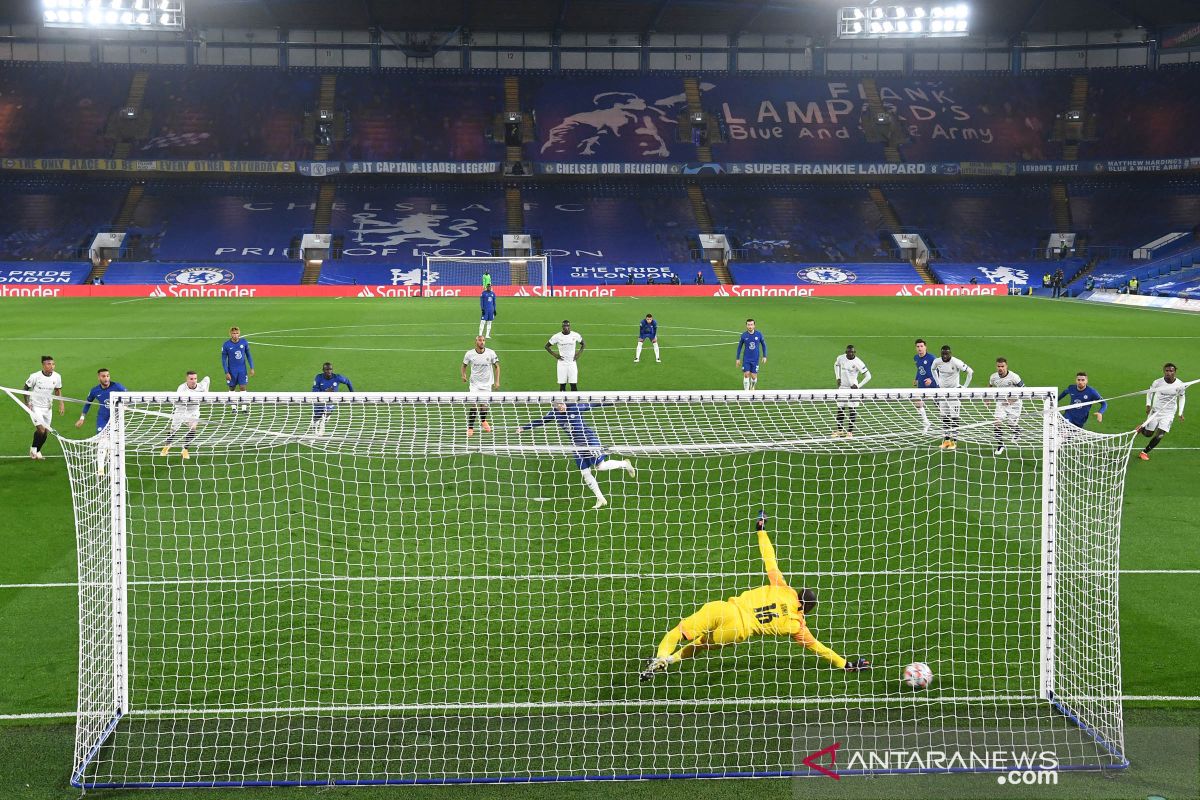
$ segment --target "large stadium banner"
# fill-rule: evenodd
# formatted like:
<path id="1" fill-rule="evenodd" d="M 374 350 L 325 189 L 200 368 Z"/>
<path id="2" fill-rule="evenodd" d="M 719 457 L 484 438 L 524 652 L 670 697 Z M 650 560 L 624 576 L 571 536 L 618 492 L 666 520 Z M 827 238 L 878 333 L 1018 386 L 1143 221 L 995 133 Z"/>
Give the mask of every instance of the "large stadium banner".
<path id="1" fill-rule="evenodd" d="M 91 264 L 82 262 L 52 262 L 16 261 L 14 262 L 0 262 L 0 284 L 8 284 L 53 285 L 82 283 L 90 273 L 92 268 Z"/>
<path id="2" fill-rule="evenodd" d="M 695 145 L 678 141 L 679 116 L 688 108 L 682 80 L 679 76 L 633 75 L 616 74 L 600 77 L 558 77 L 530 78 L 525 93 L 530 97 L 537 116 L 539 137 L 534 157 L 535 161 L 592 163 L 611 162 L 690 162 L 696 160 Z"/>

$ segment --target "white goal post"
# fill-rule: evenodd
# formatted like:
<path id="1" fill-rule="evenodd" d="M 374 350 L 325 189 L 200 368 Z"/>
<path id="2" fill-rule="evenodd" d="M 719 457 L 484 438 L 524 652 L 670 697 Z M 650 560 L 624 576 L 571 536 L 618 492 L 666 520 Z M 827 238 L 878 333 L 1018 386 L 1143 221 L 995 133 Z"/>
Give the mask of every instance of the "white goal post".
<path id="1" fill-rule="evenodd" d="M 422 286 L 427 290 L 440 286 L 482 286 L 484 273 L 490 275 L 491 283 L 496 286 L 519 286 L 523 285 L 540 286 L 544 292 L 551 284 L 549 257 L 544 255 L 528 256 L 466 257 L 424 256 L 422 266 Z"/>
<path id="2" fill-rule="evenodd" d="M 1012 770 L 988 753 L 1040 759 L 1033 769 L 1108 769 L 1125 767 L 1117 593 L 1121 498 L 1131 434 L 1103 435 L 1072 427 L 1055 410 L 1056 388 L 1015 389 L 621 393 L 490 395 L 377 393 L 213 393 L 201 397 L 196 431 L 181 427 L 171 393 L 115 393 L 109 427 L 93 440 L 63 440 L 73 493 L 78 544 L 80 641 L 78 717 L 71 784 L 83 788 L 507 782 L 595 779 L 817 775 L 803 759 L 836 743 L 841 774 Z M 847 674 L 786 639 L 760 638 L 696 654 L 643 684 L 638 674 L 667 631 L 701 607 L 767 583 L 753 525 L 761 509 L 789 585 L 816 591 L 818 604 L 806 620 L 816 638 L 843 656 L 869 658 L 873 670 Z M 915 660 L 930 664 L 935 680 L 922 692 L 901 685 L 901 670 Z M 487 413 L 493 430 L 465 435 L 480 413 Z M 608 504 L 596 510 L 584 466 Z"/>

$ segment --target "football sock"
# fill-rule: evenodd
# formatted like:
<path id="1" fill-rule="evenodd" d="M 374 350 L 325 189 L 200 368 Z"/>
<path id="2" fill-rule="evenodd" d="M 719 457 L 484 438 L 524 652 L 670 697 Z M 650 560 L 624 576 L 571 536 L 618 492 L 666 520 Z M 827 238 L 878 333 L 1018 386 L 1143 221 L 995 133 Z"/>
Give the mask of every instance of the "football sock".
<path id="1" fill-rule="evenodd" d="M 1154 449 L 1161 441 L 1165 435 L 1163 431 L 1158 431 L 1152 437 L 1143 450 L 1143 452 L 1147 453 Z"/>
<path id="2" fill-rule="evenodd" d="M 657 342 L 653 342 L 652 344 L 656 360 L 660 360 L 660 351 L 659 346 Z"/>
<path id="3" fill-rule="evenodd" d="M 743 377 L 743 386 L 744 390 L 750 390 L 750 379 L 747 377 Z"/>
<path id="4" fill-rule="evenodd" d="M 636 347 L 635 355 L 635 359 L 640 359 L 641 354 L 643 349 L 643 344 L 640 340 Z"/>
<path id="5" fill-rule="evenodd" d="M 604 496 L 596 479 L 589 468 L 581 471 L 581 475 L 586 485 L 591 489 L 598 501 L 605 501 Z"/>

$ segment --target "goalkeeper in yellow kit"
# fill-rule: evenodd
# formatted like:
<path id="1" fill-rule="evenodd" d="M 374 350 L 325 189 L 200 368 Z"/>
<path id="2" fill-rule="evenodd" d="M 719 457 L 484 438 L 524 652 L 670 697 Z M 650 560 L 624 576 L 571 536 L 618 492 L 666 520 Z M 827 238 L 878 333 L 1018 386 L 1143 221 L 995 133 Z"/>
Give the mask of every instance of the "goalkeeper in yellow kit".
<path id="1" fill-rule="evenodd" d="M 773 546 L 765 529 L 765 513 L 760 512 L 757 522 L 758 543 L 769 585 L 750 590 L 724 601 L 708 602 L 665 635 L 659 644 L 657 654 L 640 674 L 642 682 L 651 681 L 653 676 L 697 651 L 745 641 L 754 636 L 787 636 L 823 658 L 836 668 L 849 671 L 869 670 L 871 664 L 865 657 L 847 660 L 815 639 L 806 625 L 805 614 L 811 613 L 817 602 L 815 591 L 806 588 L 799 594 L 789 586 L 779 569 Z"/>

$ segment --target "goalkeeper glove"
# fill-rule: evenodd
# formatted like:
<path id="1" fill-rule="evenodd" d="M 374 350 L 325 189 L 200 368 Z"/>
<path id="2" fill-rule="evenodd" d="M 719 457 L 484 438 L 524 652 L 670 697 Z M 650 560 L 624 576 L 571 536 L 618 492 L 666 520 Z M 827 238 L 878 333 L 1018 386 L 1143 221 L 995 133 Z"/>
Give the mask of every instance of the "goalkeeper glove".
<path id="1" fill-rule="evenodd" d="M 848 672 L 866 671 L 870 669 L 871 667 L 870 661 L 865 658 L 855 658 L 847 660 L 847 661 L 843 669 Z"/>
<path id="2" fill-rule="evenodd" d="M 757 530 L 761 531 L 765 529 L 766 516 L 765 515 L 765 510 L 760 510 L 757 521 Z"/>

